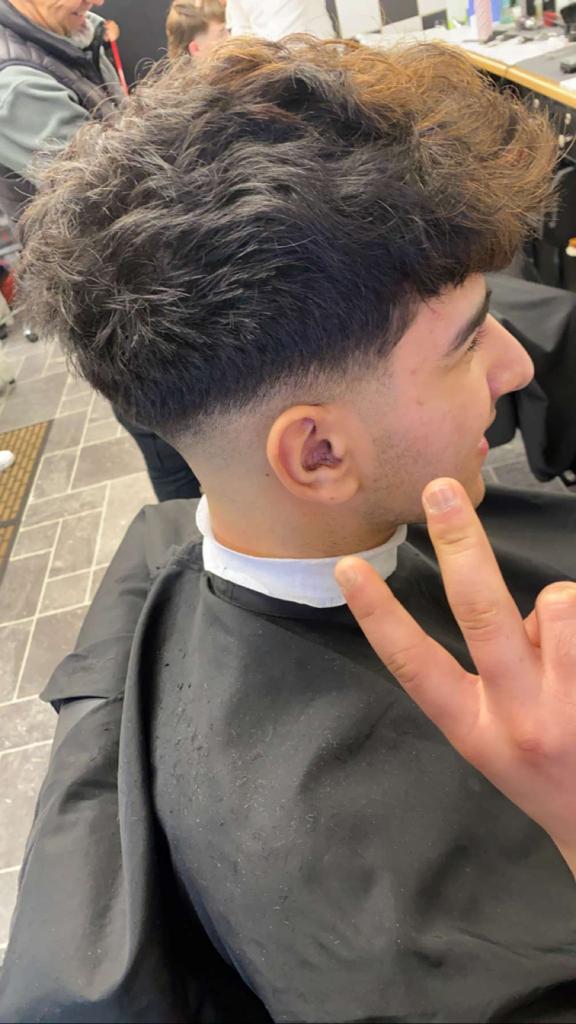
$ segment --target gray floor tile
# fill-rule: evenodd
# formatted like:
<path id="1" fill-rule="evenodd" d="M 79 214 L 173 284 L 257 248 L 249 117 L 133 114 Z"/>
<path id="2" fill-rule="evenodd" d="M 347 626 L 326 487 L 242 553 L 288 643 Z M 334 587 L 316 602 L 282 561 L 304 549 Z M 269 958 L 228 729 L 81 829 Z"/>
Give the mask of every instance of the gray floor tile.
<path id="1" fill-rule="evenodd" d="M 0 627 L 0 702 L 10 701 L 15 695 L 23 659 L 25 654 L 29 636 L 33 625 L 33 620 L 29 619 L 28 621 Z"/>
<path id="2" fill-rule="evenodd" d="M 6 432 L 24 426 L 51 419 L 56 415 L 67 377 L 66 373 L 57 373 L 28 382 L 25 387 L 17 387 L 7 398 L 4 406 L 0 415 L 0 432 Z"/>
<path id="3" fill-rule="evenodd" d="M 57 719 L 53 707 L 34 697 L 23 701 L 17 701 L 0 708 L 0 753 L 10 749 L 24 747 L 30 744 L 52 740 Z"/>
<path id="4" fill-rule="evenodd" d="M 76 460 L 76 449 L 70 450 L 54 454 L 43 455 L 31 498 L 36 501 L 62 494 L 68 491 Z"/>
<path id="5" fill-rule="evenodd" d="M 128 527 L 136 515 L 145 504 L 156 504 L 156 499 L 153 489 L 146 472 L 141 472 L 132 476 L 113 481 L 109 484 L 109 490 L 95 563 L 97 566 L 109 563 L 114 555 Z"/>
<path id="6" fill-rule="evenodd" d="M 557 479 L 546 483 L 540 482 L 533 476 L 525 460 L 492 467 L 498 483 L 511 487 L 531 489 L 563 494 L 567 493 L 566 489 L 561 481 Z"/>
<path id="7" fill-rule="evenodd" d="M 85 379 L 70 372 L 64 394 L 67 399 L 88 392 L 92 394 L 93 390 L 89 382 Z"/>
<path id="8" fill-rule="evenodd" d="M 45 452 L 47 454 L 51 452 L 60 451 L 69 448 L 74 448 L 78 447 L 82 439 L 82 435 L 87 414 L 87 409 L 79 412 L 60 416 L 54 421 L 46 447 Z"/>
<path id="9" fill-rule="evenodd" d="M 49 360 L 50 352 L 45 344 L 40 343 L 31 347 L 30 354 L 26 355 L 24 359 L 18 375 L 18 380 L 20 384 L 42 376 L 47 366 Z"/>
<path id="10" fill-rule="evenodd" d="M 58 521 L 26 529 L 21 528 L 18 534 L 16 542 L 12 551 L 12 558 L 24 556 L 43 551 L 51 550 L 54 544 L 58 527 Z"/>
<path id="11" fill-rule="evenodd" d="M 484 479 L 487 484 L 493 484 L 498 482 L 493 469 L 484 465 L 482 472 Z"/>
<path id="12" fill-rule="evenodd" d="M 8 362 L 2 357 L 2 353 L 0 350 L 0 399 L 2 403 L 2 408 L 4 408 L 4 404 L 7 400 L 9 395 L 13 393 L 16 389 L 16 385 L 15 374 L 11 367 L 8 366 Z"/>
<path id="13" fill-rule="evenodd" d="M 3 348 L 0 348 L 0 353 L 2 356 L 2 360 L 11 372 L 13 377 L 17 378 L 24 362 L 25 356 L 10 353 Z"/>
<path id="14" fill-rule="evenodd" d="M 23 520 L 25 527 L 56 519 L 65 518 L 86 511 L 103 508 L 106 494 L 106 485 L 102 485 L 80 490 L 56 497 L 28 504 Z"/>
<path id="15" fill-rule="evenodd" d="M 8 565 L 0 587 L 0 624 L 30 617 L 35 614 L 47 569 L 49 558 L 49 553 L 32 555 L 10 563 Z"/>
<path id="16" fill-rule="evenodd" d="M 84 443 L 87 444 L 113 439 L 119 435 L 119 423 L 114 419 L 109 419 L 100 421 L 89 423 L 84 438 Z"/>
<path id="17" fill-rule="evenodd" d="M 90 603 L 91 603 L 98 590 L 99 587 L 106 573 L 108 567 L 104 565 L 94 571 L 88 599 Z"/>
<path id="18" fill-rule="evenodd" d="M 35 625 L 30 648 L 17 694 L 19 698 L 36 695 L 46 686 L 53 671 L 63 658 L 73 650 L 78 633 L 87 609 L 84 607 L 42 616 L 38 618 Z"/>
<path id="19" fill-rule="evenodd" d="M 34 344 L 29 341 L 23 334 L 23 325 L 16 319 L 10 329 L 8 339 L 6 343 L 7 350 L 16 351 L 22 351 L 26 354 L 34 351 Z"/>
<path id="20" fill-rule="evenodd" d="M 11 330 L 8 340 L 5 344 L 4 350 L 6 355 L 12 358 L 20 357 L 24 358 L 32 352 L 33 350 L 31 343 L 24 339 L 23 335 L 15 336 L 13 331 Z"/>
<path id="21" fill-rule="evenodd" d="M 115 419 L 110 402 L 101 395 L 97 393 L 91 410 L 90 421 L 93 423 L 105 420 Z"/>
<path id="22" fill-rule="evenodd" d="M 515 438 L 508 443 L 491 449 L 487 457 L 485 464 L 490 467 L 494 467 L 506 463 L 518 461 L 526 461 L 525 447 L 523 441 L 521 433 L 517 432 Z"/>
<path id="23" fill-rule="evenodd" d="M 42 614 L 86 603 L 90 581 L 90 571 L 84 571 L 49 580 L 46 586 L 40 607 L 40 611 Z"/>
<path id="24" fill-rule="evenodd" d="M 0 873 L 0 943 L 5 944 L 8 940 L 10 924 L 16 902 L 19 868 L 13 870 Z M 0 953 L 2 963 L 4 948 Z"/>
<path id="25" fill-rule="evenodd" d="M 66 357 L 60 354 L 50 359 L 47 365 L 47 372 L 51 372 L 54 370 L 67 370 L 67 366 L 68 366 Z"/>
<path id="26" fill-rule="evenodd" d="M 94 562 L 94 557 L 102 513 L 99 509 L 63 520 L 50 571 L 51 577 L 64 575 L 91 568 Z"/>
<path id="27" fill-rule="evenodd" d="M 129 437 L 123 437 L 86 446 L 81 449 L 79 460 L 72 484 L 72 489 L 83 488 L 93 484 L 118 478 L 142 471 L 144 467 L 144 460 L 134 441 Z"/>
<path id="28" fill-rule="evenodd" d="M 61 404 L 59 414 L 60 416 L 80 411 L 87 411 L 92 401 L 92 395 L 89 391 L 84 393 L 72 396 L 69 398 L 64 398 Z"/>
<path id="29" fill-rule="evenodd" d="M 31 826 L 38 793 L 45 775 L 50 754 L 51 743 L 47 742 L 41 745 L 17 751 L 0 754 L 0 771 L 3 785 L 0 789 L 0 868 L 13 867 L 21 863 L 25 844 Z"/>

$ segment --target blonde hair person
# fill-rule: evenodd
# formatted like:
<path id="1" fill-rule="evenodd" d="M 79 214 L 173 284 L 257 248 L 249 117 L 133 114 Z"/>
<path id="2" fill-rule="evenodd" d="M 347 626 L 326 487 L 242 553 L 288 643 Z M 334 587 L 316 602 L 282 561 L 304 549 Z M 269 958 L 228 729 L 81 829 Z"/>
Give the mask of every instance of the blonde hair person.
<path id="1" fill-rule="evenodd" d="M 166 24 L 169 59 L 175 59 L 187 53 L 194 56 L 209 51 L 227 35 L 224 7 L 216 0 L 199 5 L 188 0 L 175 0 L 169 11 Z"/>

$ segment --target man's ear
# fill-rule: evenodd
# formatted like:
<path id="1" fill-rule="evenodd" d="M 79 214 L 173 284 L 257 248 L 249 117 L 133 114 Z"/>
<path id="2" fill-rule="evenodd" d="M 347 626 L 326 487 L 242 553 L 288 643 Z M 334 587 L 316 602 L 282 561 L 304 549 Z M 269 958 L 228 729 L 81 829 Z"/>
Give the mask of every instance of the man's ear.
<path id="1" fill-rule="evenodd" d="M 268 436 L 267 449 L 268 460 L 278 479 L 289 492 L 300 499 L 324 504 L 340 504 L 351 500 L 359 490 L 361 482 L 360 469 L 355 448 L 354 427 L 352 415 L 336 405 L 295 406 L 282 413 L 274 423 Z"/>
<path id="2" fill-rule="evenodd" d="M 194 40 L 188 44 L 188 51 L 191 56 L 196 56 L 199 52 L 199 47 L 197 42 Z"/>

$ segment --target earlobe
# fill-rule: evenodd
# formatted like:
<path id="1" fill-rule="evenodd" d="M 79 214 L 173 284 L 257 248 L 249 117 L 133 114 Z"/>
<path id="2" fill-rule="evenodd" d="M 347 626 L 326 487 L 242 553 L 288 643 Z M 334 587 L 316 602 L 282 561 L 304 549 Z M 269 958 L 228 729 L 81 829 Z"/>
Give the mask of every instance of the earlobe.
<path id="1" fill-rule="evenodd" d="M 333 409 L 322 406 L 303 406 L 290 408 L 275 421 L 268 438 L 267 453 L 268 460 L 278 480 L 289 492 L 303 500 L 333 504 L 348 501 L 357 493 L 360 483 L 350 443 L 343 423 L 338 424 L 338 413 Z"/>

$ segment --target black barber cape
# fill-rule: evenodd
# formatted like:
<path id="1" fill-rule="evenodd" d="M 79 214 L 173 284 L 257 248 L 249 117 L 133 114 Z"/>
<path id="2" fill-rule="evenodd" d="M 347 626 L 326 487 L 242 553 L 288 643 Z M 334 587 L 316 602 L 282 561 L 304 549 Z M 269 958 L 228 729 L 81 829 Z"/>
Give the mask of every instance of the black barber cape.
<path id="1" fill-rule="evenodd" d="M 90 697 L 89 709 L 57 741 L 27 849 L 18 903 L 0 987 L 1 1021 L 98 1022 L 237 1021 L 576 1022 L 576 883 L 550 839 L 458 755 L 379 663 L 345 608 L 322 611 L 272 600 L 204 574 L 199 547 L 191 543 L 166 554 L 192 534 L 193 504 L 176 502 L 143 511 L 130 530 L 87 618 L 75 651 L 57 671 L 44 695 L 65 713 Z M 576 579 L 576 501 L 571 497 L 497 491 L 491 492 L 482 512 L 508 583 L 525 615 L 542 587 L 559 578 Z M 420 624 L 465 663 L 467 655 L 447 604 L 425 529 L 413 528 L 389 583 Z"/>

